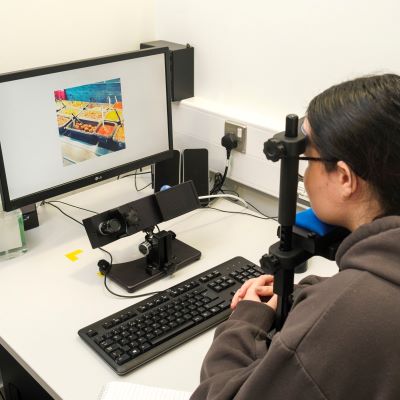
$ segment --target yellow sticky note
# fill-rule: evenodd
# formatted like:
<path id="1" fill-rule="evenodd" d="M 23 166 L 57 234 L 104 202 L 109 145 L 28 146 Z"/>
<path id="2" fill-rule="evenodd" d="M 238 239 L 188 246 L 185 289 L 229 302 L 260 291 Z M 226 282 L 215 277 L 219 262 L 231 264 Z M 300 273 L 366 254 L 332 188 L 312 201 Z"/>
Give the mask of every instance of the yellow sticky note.
<path id="1" fill-rule="evenodd" d="M 74 262 L 78 260 L 78 259 L 77 255 L 83 252 L 81 251 L 83 250 L 77 249 L 79 250 L 76 250 L 65 255 L 70 261 Z"/>

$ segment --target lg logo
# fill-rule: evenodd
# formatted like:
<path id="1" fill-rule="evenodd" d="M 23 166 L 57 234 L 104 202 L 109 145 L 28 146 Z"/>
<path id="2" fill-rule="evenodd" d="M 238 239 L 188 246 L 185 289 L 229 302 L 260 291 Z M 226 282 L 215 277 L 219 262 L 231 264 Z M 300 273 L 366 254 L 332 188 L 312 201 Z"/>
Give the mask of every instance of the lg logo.
<path id="1" fill-rule="evenodd" d="M 98 181 L 102 179 L 103 177 L 100 175 L 101 176 L 97 176 L 93 179 L 96 181 Z"/>

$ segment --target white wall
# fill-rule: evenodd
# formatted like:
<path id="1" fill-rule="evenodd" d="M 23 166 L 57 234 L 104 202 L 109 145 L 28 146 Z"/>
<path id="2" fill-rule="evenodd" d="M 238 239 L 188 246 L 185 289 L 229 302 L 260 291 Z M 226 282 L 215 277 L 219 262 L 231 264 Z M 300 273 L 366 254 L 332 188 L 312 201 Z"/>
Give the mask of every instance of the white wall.
<path id="1" fill-rule="evenodd" d="M 155 40 L 154 25 L 154 0 L 115 0 L 111 1 L 99 0 L 68 0 L 64 1 L 46 0 L 1 0 L 0 27 L 0 73 L 82 59 L 138 49 L 141 41 Z"/>
<path id="2" fill-rule="evenodd" d="M 175 142 L 178 148 L 193 147 L 205 147 L 209 149 L 211 170 L 222 172 L 224 167 L 224 150 L 220 144 L 226 119 L 234 120 L 248 125 L 247 154 L 232 153 L 232 165 L 227 176 L 233 180 L 274 196 L 278 196 L 279 174 L 279 163 L 268 162 L 263 153 L 263 142 L 275 133 L 284 129 L 284 117 L 290 113 L 304 114 L 308 103 L 314 95 L 333 84 L 365 74 L 388 72 L 400 73 L 400 53 L 397 48 L 400 35 L 400 2 L 396 0 L 282 0 L 278 1 L 266 0 L 155 0 L 156 26 L 156 38 L 181 43 L 189 43 L 195 47 L 195 98 L 185 100 L 173 106 Z"/>
<path id="3" fill-rule="evenodd" d="M 400 72 L 400 53 L 398 49 L 400 34 L 400 2 L 396 0 L 248 0 L 155 0 L 157 38 L 183 43 L 190 42 L 195 48 L 195 95 L 239 109 L 261 114 L 278 121 L 291 112 L 302 114 L 311 98 L 321 90 L 337 82 L 363 74 L 387 71 Z"/>

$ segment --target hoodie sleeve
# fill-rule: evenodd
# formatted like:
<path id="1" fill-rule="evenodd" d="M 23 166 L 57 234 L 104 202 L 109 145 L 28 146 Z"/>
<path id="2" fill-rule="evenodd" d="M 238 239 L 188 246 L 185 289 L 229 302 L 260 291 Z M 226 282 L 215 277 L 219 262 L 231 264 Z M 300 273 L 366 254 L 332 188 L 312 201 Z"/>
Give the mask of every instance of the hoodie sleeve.
<path id="1" fill-rule="evenodd" d="M 216 330 L 213 342 L 204 360 L 201 371 L 201 385 L 192 395 L 191 400 L 220 399 L 232 399 L 248 377 L 267 353 L 266 339 L 267 333 L 271 328 L 274 320 L 275 314 L 274 310 L 263 303 L 244 300 L 239 304 L 228 320 L 219 326 Z"/>
<path id="2" fill-rule="evenodd" d="M 204 360 L 201 371 L 200 384 L 189 400 L 253 400 L 265 398 L 277 400 L 321 400 L 326 398 L 301 361 L 296 352 L 296 346 L 288 346 L 283 340 L 281 333 L 276 333 L 268 349 L 266 343 L 267 333 L 273 325 L 275 313 L 271 308 L 262 303 L 244 300 L 240 302 L 230 318 L 217 328 L 213 342 Z M 306 333 L 314 323 L 316 314 L 304 318 L 302 313 L 299 318 L 292 318 L 288 325 L 291 344 L 298 342 Z M 311 345 L 307 351 L 307 357 L 318 358 Z"/>

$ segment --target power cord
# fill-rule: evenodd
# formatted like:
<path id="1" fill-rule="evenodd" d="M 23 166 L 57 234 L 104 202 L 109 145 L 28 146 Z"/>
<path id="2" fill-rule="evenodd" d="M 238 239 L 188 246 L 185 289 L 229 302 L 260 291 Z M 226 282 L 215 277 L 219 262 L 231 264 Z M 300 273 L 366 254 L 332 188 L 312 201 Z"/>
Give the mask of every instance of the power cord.
<path id="1" fill-rule="evenodd" d="M 227 198 L 228 200 L 232 200 L 235 202 L 241 202 L 247 209 L 249 205 L 251 207 L 265 218 L 261 219 L 273 219 L 275 220 L 279 217 L 272 217 L 265 214 L 248 201 L 241 198 L 236 192 L 232 191 L 236 194 L 235 195 L 225 194 L 227 193 L 213 195 L 203 196 L 199 196 L 199 200 L 205 199 L 208 198 Z M 208 206 L 204 208 L 206 208 L 213 209 L 225 212 L 228 212 L 241 214 L 253 216 L 259 218 L 261 217 L 259 217 L 252 214 L 240 212 L 222 210 Z M 221 189 L 222 192 L 226 192 L 225 191 Z"/>
<path id="2" fill-rule="evenodd" d="M 142 173 L 135 173 L 136 174 L 131 174 L 135 176 L 134 181 L 134 183 L 136 191 L 138 192 L 143 190 L 150 186 L 152 184 L 151 182 L 143 187 L 142 188 L 138 188 L 137 183 L 137 175 Z M 142 174 L 145 174 L 152 173 L 150 172 L 147 172 L 145 173 Z"/>
<path id="3" fill-rule="evenodd" d="M 215 174 L 214 184 L 210 192 L 211 195 L 214 195 L 220 192 L 224 184 L 227 174 L 229 166 L 230 155 L 232 150 L 238 146 L 238 140 L 236 136 L 232 133 L 228 133 L 223 136 L 221 140 L 221 146 L 225 147 L 227 154 L 225 170 L 222 176 L 219 172 Z"/>
<path id="4" fill-rule="evenodd" d="M 214 210 L 226 213 L 236 214 L 240 214 L 249 216 L 260 219 L 267 220 L 276 220 L 277 217 L 275 217 L 263 216 L 263 217 L 256 215 L 248 213 L 235 211 L 231 211 L 219 209 L 214 207 L 207 206 L 203 208 L 206 209 Z"/>
<path id="5" fill-rule="evenodd" d="M 119 294 L 111 290 L 107 284 L 107 276 L 111 269 L 113 264 L 113 258 L 111 253 L 101 247 L 98 248 L 105 253 L 110 257 L 110 261 L 108 262 L 105 260 L 100 260 L 98 264 L 100 271 L 104 276 L 104 285 L 108 292 L 109 292 L 115 296 L 123 298 L 135 298 L 147 296 L 155 294 L 163 293 L 163 291 L 151 292 L 141 294 L 137 295 L 125 295 Z M 40 203 L 43 205 L 48 204 L 55 208 L 59 211 L 65 216 L 71 219 L 82 226 L 84 224 L 66 213 L 59 207 L 53 204 L 54 202 L 58 202 L 69 206 L 87 211 L 93 213 L 97 214 L 97 212 L 89 210 L 67 203 L 59 201 L 45 201 L 45 200 Z M 158 226 L 155 227 L 159 230 Z"/>
<path id="6" fill-rule="evenodd" d="M 58 203 L 62 204 L 79 209 L 89 212 L 93 213 L 94 214 L 98 214 L 98 212 L 94 211 L 81 207 L 73 205 L 69 203 L 64 202 L 59 200 L 56 200 L 46 201 L 45 200 L 40 203 L 42 204 L 49 204 L 54 206 L 53 203 Z"/>
<path id="7" fill-rule="evenodd" d="M 237 201 L 241 202 L 245 207 L 246 208 L 248 208 L 248 203 L 244 200 L 238 196 L 227 194 L 210 194 L 212 195 L 198 196 L 199 200 L 210 198 L 223 198 L 234 199 Z"/>
<path id="8" fill-rule="evenodd" d="M 126 175 L 120 176 L 120 174 L 117 178 L 117 180 L 120 179 L 132 176 L 142 175 L 146 175 L 151 174 L 151 171 L 147 171 L 149 172 L 139 172 L 131 173 Z"/>

